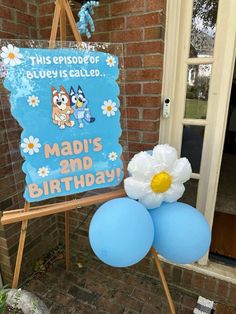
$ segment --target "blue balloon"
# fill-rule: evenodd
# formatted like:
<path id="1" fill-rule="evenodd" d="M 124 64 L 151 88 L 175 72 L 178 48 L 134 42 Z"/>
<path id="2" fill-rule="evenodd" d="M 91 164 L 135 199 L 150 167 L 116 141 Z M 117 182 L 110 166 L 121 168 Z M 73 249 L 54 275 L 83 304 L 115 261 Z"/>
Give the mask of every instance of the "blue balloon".
<path id="1" fill-rule="evenodd" d="M 118 198 L 107 202 L 98 209 L 91 220 L 89 231 L 89 239 L 92 248 L 97 257 L 110 266 L 119 267 L 126 267 L 135 264 L 144 258 L 150 249 L 152 245 L 154 237 L 154 226 L 150 214 L 144 206 L 136 201 L 127 197 L 123 198 Z"/>
<path id="2" fill-rule="evenodd" d="M 155 249 L 165 258 L 170 261 L 179 264 L 185 264 L 192 263 L 200 259 L 207 251 L 210 245 L 211 239 L 211 232 L 208 223 L 203 215 L 197 210 L 191 206 L 180 202 L 175 202 L 173 203 L 164 203 L 158 208 L 149 211 L 152 217 L 155 229 L 154 244 Z"/>

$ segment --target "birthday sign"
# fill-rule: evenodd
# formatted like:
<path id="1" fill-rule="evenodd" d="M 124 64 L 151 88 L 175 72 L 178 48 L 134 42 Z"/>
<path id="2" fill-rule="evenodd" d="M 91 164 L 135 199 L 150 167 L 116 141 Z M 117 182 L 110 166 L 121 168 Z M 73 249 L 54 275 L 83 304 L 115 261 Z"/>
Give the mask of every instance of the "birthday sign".
<path id="1" fill-rule="evenodd" d="M 116 81 L 119 75 L 118 62 L 118 57 L 102 52 L 71 49 L 52 49 L 18 48 L 9 44 L 1 48 L 1 57 L 5 70 L 4 86 L 11 92 L 10 100 L 12 113 L 24 130 L 21 135 L 21 153 L 25 160 L 23 167 L 26 177 L 26 187 L 24 196 L 27 201 L 33 202 L 55 197 L 69 195 L 93 189 L 119 185 L 123 177 L 122 162 L 120 158 L 122 150 L 118 140 L 121 134 L 119 104 L 119 88 Z"/>

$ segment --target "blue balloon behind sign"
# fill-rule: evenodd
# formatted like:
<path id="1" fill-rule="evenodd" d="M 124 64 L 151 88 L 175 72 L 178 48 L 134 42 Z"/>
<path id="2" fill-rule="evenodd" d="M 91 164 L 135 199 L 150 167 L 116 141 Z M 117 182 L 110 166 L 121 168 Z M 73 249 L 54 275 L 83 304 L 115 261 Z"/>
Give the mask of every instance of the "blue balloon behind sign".
<path id="1" fill-rule="evenodd" d="M 121 134 L 119 104 L 119 88 L 116 81 L 119 75 L 118 58 L 108 53 L 93 51 L 73 49 L 48 49 L 18 48 L 10 44 L 1 48 L 1 57 L 7 68 L 7 75 L 3 84 L 11 93 L 10 99 L 12 113 L 23 129 L 21 137 L 21 152 L 25 160 L 23 169 L 26 174 L 26 181 L 27 185 L 24 196 L 27 201 L 32 202 L 54 197 L 72 194 L 98 188 L 118 185 L 123 180 L 123 171 L 121 157 L 122 149 L 119 143 L 119 138 Z"/>

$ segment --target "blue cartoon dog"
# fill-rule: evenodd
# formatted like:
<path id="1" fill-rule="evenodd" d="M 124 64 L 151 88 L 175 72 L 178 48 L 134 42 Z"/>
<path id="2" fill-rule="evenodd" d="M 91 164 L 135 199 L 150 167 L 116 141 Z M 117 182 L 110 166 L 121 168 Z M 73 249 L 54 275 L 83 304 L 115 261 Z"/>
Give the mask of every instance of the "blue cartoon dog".
<path id="1" fill-rule="evenodd" d="M 75 119 L 78 120 L 79 126 L 79 128 L 83 128 L 84 126 L 84 122 L 91 123 L 95 121 L 95 118 L 91 116 L 90 109 L 87 107 L 88 103 L 87 99 L 86 99 L 81 87 L 79 85 L 76 93 L 74 89 L 72 86 L 70 90 L 70 94 L 71 106 L 73 107 Z"/>

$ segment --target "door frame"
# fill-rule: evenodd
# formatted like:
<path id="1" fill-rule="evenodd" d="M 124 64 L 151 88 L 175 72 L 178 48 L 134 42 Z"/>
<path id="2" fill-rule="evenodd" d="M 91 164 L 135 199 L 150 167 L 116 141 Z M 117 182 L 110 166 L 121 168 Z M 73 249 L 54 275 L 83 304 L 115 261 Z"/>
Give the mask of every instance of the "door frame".
<path id="1" fill-rule="evenodd" d="M 214 54 L 212 58 L 207 58 L 206 62 L 213 63 L 208 102 L 208 112 L 206 122 L 204 140 L 200 173 L 200 177 L 194 176 L 192 178 L 199 178 L 198 194 L 196 207 L 203 212 L 211 227 L 213 223 L 218 184 L 223 151 L 224 142 L 228 111 L 235 58 L 236 48 L 236 22 L 235 18 L 236 12 L 236 5 L 235 0 L 228 0 L 226 5 L 224 0 L 219 0 L 219 5 L 217 21 L 217 28 L 215 40 Z M 168 143 L 176 147 L 180 154 L 180 139 L 176 139 L 175 130 L 176 121 L 181 113 L 180 107 L 183 100 L 183 94 L 186 88 L 180 86 L 181 82 L 186 84 L 187 65 L 186 60 L 189 48 L 192 5 L 192 1 L 186 0 L 167 0 L 167 11 L 164 60 L 164 68 L 162 92 L 162 101 L 166 96 L 171 99 L 170 118 L 160 118 L 160 143 Z M 208 253 L 198 262 L 204 266 L 208 261 Z M 188 29 L 190 32 L 181 31 Z"/>

